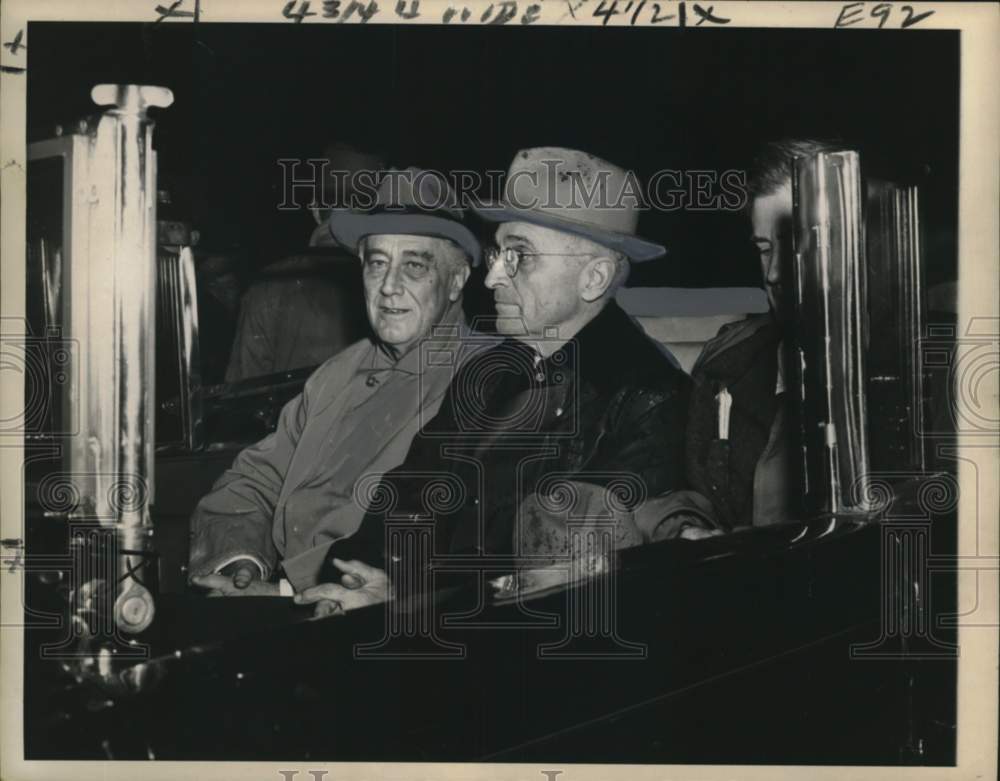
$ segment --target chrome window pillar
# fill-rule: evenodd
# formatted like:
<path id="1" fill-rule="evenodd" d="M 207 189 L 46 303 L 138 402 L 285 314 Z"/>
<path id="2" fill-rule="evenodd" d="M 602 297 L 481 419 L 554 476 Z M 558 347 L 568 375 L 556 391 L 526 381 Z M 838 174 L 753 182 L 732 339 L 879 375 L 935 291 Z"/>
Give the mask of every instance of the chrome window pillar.
<path id="1" fill-rule="evenodd" d="M 167 88 L 135 85 L 97 85 L 90 94 L 97 105 L 110 106 L 84 136 L 74 136 L 71 252 L 67 254 L 64 296 L 67 332 L 80 343 L 78 397 L 72 400 L 80 414 L 79 433 L 69 444 L 68 471 L 74 478 L 81 496 L 80 513 L 116 530 L 117 555 L 113 614 L 115 626 L 127 632 L 140 632 L 153 620 L 153 597 L 136 573 L 144 572 L 152 546 L 153 463 L 155 406 L 156 161 L 152 146 L 153 123 L 146 114 L 149 107 L 168 107 L 174 98 Z"/>
<path id="2" fill-rule="evenodd" d="M 867 298 L 860 165 L 858 153 L 845 150 L 795 159 L 793 181 L 794 225 L 794 291 L 796 351 L 799 359 L 797 390 L 800 400 L 806 501 L 810 509 L 836 513 L 868 510 L 869 493 L 866 487 L 869 472 L 866 397 Z"/>

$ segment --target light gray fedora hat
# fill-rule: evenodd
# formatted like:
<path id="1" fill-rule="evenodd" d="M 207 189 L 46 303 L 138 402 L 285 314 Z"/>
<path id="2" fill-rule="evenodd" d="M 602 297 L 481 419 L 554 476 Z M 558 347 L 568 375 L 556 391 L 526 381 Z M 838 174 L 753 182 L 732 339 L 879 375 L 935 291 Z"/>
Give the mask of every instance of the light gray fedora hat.
<path id="1" fill-rule="evenodd" d="M 497 223 L 517 221 L 530 223 L 583 237 L 626 255 L 637 262 L 655 259 L 665 254 L 667 250 L 659 244 L 640 238 L 636 232 L 640 212 L 639 205 L 628 193 L 635 193 L 640 184 L 634 173 L 582 151 L 556 147 L 540 147 L 518 151 L 508 171 L 504 197 L 498 202 L 472 207 L 481 218 Z"/>

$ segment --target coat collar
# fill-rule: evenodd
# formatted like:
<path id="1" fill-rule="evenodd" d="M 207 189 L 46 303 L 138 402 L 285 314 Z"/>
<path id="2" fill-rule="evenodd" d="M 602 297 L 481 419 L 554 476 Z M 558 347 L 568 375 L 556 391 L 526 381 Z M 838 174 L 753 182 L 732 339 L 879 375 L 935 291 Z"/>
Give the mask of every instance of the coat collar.
<path id="1" fill-rule="evenodd" d="M 654 345 L 636 323 L 612 300 L 569 341 L 546 361 L 550 364 L 568 369 L 583 382 L 601 387 L 617 387 L 621 384 L 623 375 L 630 375 L 647 367 L 647 357 L 642 348 L 653 349 Z"/>
<path id="2" fill-rule="evenodd" d="M 771 376 L 772 386 L 777 372 L 777 350 L 782 337 L 781 329 L 769 312 L 749 317 L 730 326 L 707 344 L 695 367 L 695 372 L 701 372 L 720 384 L 728 384 L 745 375 L 754 366 L 762 362 L 774 367 L 772 371 L 764 372 Z"/>
<path id="3" fill-rule="evenodd" d="M 529 366 L 540 365 L 546 374 L 563 374 L 569 377 L 571 383 L 578 382 L 598 393 L 612 392 L 639 375 L 658 372 L 670 362 L 636 322 L 622 310 L 614 300 L 610 300 L 600 312 L 569 340 L 547 358 L 540 359 L 538 351 L 532 343 L 509 337 L 505 338 L 496 348 L 512 355 L 520 356 L 517 362 Z"/>

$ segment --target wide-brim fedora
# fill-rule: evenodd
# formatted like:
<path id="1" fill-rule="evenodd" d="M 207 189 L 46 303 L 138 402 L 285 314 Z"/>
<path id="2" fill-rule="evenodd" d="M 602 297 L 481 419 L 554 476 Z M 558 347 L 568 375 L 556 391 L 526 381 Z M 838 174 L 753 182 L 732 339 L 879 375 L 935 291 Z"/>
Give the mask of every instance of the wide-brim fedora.
<path id="1" fill-rule="evenodd" d="M 321 227 L 326 229 L 314 231 L 311 246 L 322 246 L 334 243 L 355 252 L 361 240 L 370 235 L 409 235 L 428 236 L 452 241 L 467 253 L 474 267 L 481 261 L 482 248 L 478 239 L 465 223 L 465 211 L 459 207 L 457 196 L 440 174 L 411 167 L 401 171 L 391 170 L 384 175 L 376 191 L 373 206 L 365 210 L 345 209 L 333 209 Z"/>
<path id="2" fill-rule="evenodd" d="M 474 212 L 483 219 L 496 223 L 519 221 L 529 223 L 579 236 L 626 255 L 635 262 L 653 260 L 667 253 L 666 247 L 642 238 L 636 232 L 640 212 L 638 200 L 626 204 L 625 192 L 636 193 L 640 185 L 634 173 L 585 152 L 557 147 L 539 147 L 518 151 L 507 174 L 504 197 L 490 203 L 473 205 Z"/>

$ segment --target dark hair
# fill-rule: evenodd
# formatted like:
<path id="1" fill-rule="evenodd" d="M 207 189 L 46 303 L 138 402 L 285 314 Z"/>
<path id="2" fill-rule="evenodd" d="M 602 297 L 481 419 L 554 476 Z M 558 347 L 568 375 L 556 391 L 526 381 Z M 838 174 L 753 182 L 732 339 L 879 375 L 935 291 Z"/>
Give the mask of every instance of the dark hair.
<path id="1" fill-rule="evenodd" d="M 784 139 L 766 143 L 754 157 L 748 170 L 747 185 L 750 198 L 772 194 L 791 180 L 792 162 L 796 157 L 809 156 L 821 152 L 826 152 L 845 149 L 845 145 L 837 140 L 803 139 Z"/>

